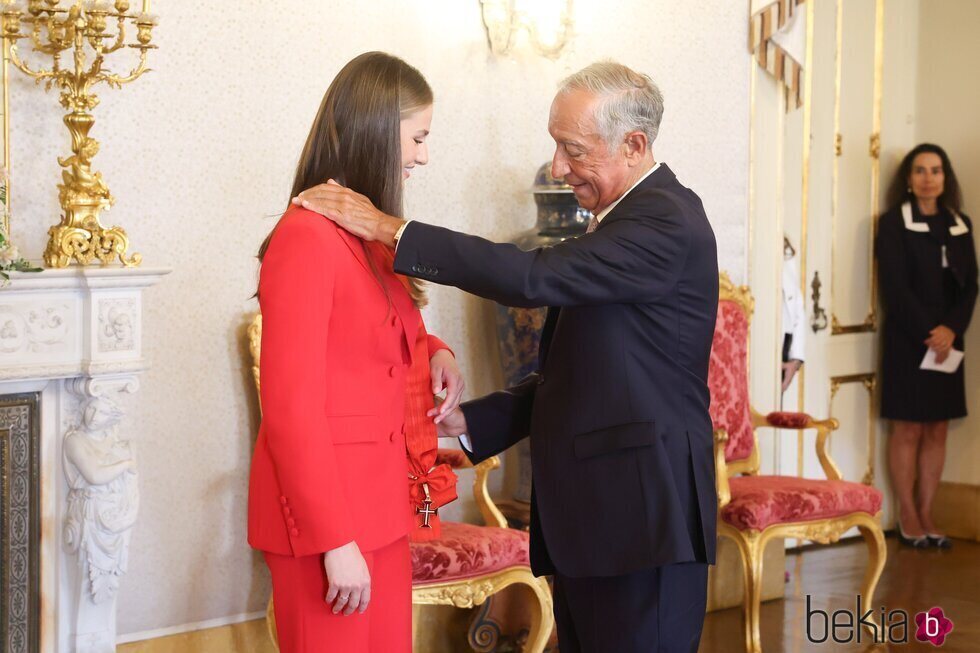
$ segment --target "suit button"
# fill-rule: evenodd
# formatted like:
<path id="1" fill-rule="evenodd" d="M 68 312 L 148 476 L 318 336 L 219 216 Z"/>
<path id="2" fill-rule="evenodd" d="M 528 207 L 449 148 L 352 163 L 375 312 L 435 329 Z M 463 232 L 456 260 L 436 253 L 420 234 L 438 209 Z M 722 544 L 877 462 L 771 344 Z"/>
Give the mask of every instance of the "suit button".
<path id="1" fill-rule="evenodd" d="M 432 276 L 436 276 L 440 273 L 439 272 L 438 268 L 433 268 L 431 272 Z"/>
<path id="2" fill-rule="evenodd" d="M 287 525 L 291 527 L 294 527 L 296 523 L 294 518 L 293 520 L 291 517 L 287 519 Z"/>
<path id="3" fill-rule="evenodd" d="M 420 266 L 416 264 L 417 265 L 413 265 L 411 269 L 414 272 L 420 272 Z"/>
<path id="4" fill-rule="evenodd" d="M 281 496 L 280 499 L 280 501 L 282 505 L 286 505 L 288 502 L 287 503 L 287 499 L 285 496 Z"/>
<path id="5" fill-rule="evenodd" d="M 395 366 L 391 366 L 388 372 L 390 377 L 395 377 L 396 373 L 396 368 Z"/>
<path id="6" fill-rule="evenodd" d="M 291 509 L 288 507 L 283 507 L 283 513 L 287 516 L 289 516 L 291 513 Z"/>
<path id="7" fill-rule="evenodd" d="M 291 528 L 290 533 L 294 537 L 299 535 L 299 530 L 296 528 Z"/>

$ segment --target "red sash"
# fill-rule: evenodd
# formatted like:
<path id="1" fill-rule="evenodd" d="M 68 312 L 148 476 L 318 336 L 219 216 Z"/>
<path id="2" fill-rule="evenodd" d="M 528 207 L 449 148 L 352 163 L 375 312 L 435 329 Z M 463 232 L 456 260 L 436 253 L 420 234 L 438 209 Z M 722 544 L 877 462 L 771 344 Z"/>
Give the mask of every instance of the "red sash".
<path id="1" fill-rule="evenodd" d="M 408 462 L 409 500 L 416 527 L 410 534 L 411 541 L 427 541 L 440 538 L 440 521 L 436 511 L 457 498 L 456 487 L 457 478 L 451 467 L 446 464 L 436 465 L 438 442 L 437 430 L 432 418 L 426 415 L 435 405 L 431 382 L 430 359 L 427 334 L 424 323 L 420 323 L 413 352 L 412 363 L 406 382 L 406 402 L 405 411 L 406 445 Z M 372 248 L 382 256 L 388 270 L 393 270 L 394 252 L 390 248 L 379 246 Z M 406 288 L 410 288 L 409 280 L 401 275 L 396 275 Z"/>

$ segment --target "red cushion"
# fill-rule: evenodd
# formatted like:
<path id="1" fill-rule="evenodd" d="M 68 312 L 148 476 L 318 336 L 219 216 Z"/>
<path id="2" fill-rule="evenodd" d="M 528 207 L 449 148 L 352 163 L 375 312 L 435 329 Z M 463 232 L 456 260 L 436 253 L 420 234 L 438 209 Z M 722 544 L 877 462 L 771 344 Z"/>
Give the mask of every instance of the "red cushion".
<path id="1" fill-rule="evenodd" d="M 808 479 L 788 476 L 748 476 L 730 478 L 731 500 L 721 511 L 722 519 L 741 530 L 753 529 L 760 530 L 774 524 L 806 521 L 839 517 L 856 512 L 864 512 L 873 515 L 880 510 L 882 502 L 882 492 L 872 487 L 855 482 Z"/>
<path id="2" fill-rule="evenodd" d="M 710 357 L 708 380 L 710 395 L 709 411 L 714 427 L 726 429 L 728 436 L 725 451 L 726 462 L 745 459 L 752 453 L 754 438 L 749 405 L 747 367 L 748 320 L 738 304 L 729 300 L 719 302 L 713 342 Z"/>
<path id="3" fill-rule="evenodd" d="M 433 541 L 411 544 L 411 555 L 414 586 L 474 577 L 516 566 L 529 566 L 529 536 L 525 531 L 452 522 L 442 522 L 442 538 Z"/>
<path id="4" fill-rule="evenodd" d="M 790 429 L 800 429 L 806 426 L 810 422 L 811 418 L 808 414 L 796 412 L 777 411 L 769 413 L 766 417 L 768 423 L 773 426 Z"/>

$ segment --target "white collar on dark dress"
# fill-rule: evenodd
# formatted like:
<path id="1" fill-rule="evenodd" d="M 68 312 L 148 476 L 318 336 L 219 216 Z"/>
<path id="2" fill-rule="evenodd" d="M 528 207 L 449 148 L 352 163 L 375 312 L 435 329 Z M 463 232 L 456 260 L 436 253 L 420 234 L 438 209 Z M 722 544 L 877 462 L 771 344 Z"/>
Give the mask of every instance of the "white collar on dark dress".
<path id="1" fill-rule="evenodd" d="M 908 201 L 902 204 L 901 210 L 905 228 L 914 232 L 929 233 L 929 227 L 926 222 L 914 222 L 911 202 Z M 950 226 L 949 231 L 951 236 L 958 236 L 968 233 L 968 229 L 965 223 L 957 212 L 952 212 L 956 224 Z"/>

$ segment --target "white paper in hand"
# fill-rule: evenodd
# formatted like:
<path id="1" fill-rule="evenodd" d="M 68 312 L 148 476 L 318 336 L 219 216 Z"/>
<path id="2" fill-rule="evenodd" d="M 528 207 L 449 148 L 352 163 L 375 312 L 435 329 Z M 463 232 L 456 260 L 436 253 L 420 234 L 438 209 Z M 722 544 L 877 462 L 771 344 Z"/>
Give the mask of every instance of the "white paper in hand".
<path id="1" fill-rule="evenodd" d="M 964 352 L 952 348 L 944 362 L 939 364 L 936 359 L 936 352 L 930 348 L 927 351 L 920 365 L 920 369 L 926 370 L 930 370 L 947 373 L 954 373 L 960 365 L 964 356 Z"/>

